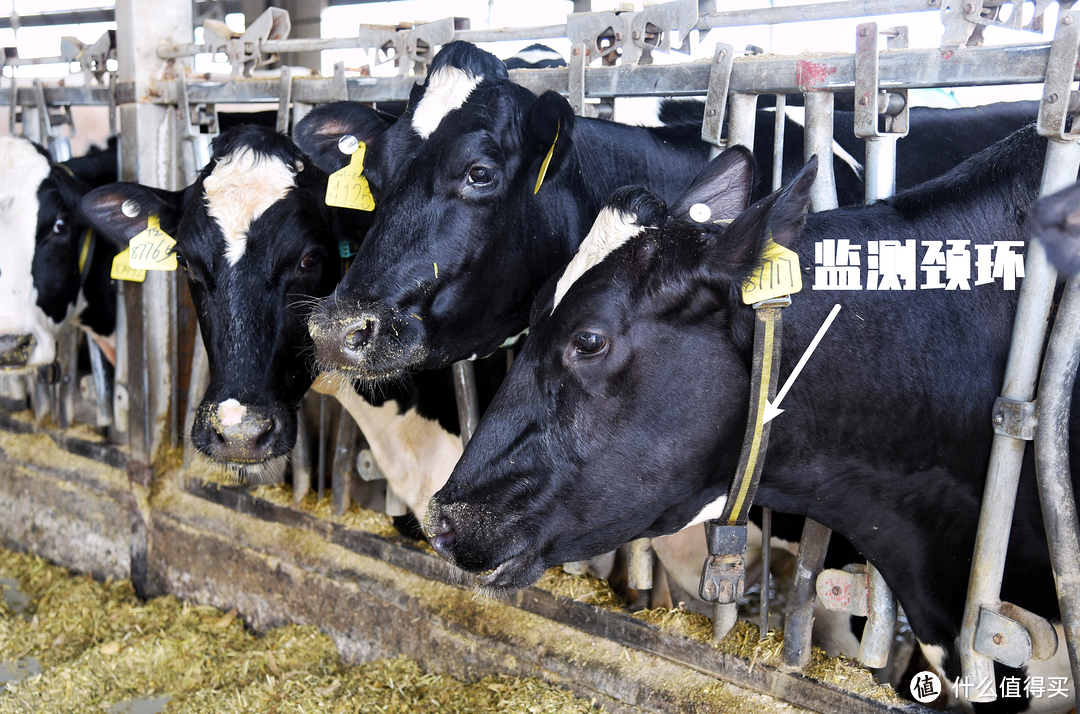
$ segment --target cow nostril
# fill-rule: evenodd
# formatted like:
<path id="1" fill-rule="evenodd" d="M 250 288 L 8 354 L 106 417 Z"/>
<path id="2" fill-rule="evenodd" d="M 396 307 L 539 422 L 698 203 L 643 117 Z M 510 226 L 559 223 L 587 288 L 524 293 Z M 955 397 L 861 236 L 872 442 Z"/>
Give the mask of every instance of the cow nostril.
<path id="1" fill-rule="evenodd" d="M 376 323 L 373 318 L 365 318 L 359 325 L 359 327 L 347 333 L 344 340 L 346 348 L 354 352 L 363 348 L 369 341 L 375 329 Z"/>
<path id="2" fill-rule="evenodd" d="M 271 415 L 267 420 L 265 428 L 256 438 L 256 445 L 260 447 L 267 447 L 273 438 L 277 431 L 277 422 Z"/>
<path id="3" fill-rule="evenodd" d="M 456 532 L 445 519 L 440 519 L 428 530 L 429 542 L 439 555 L 449 560 L 450 559 L 449 548 L 455 540 Z"/>

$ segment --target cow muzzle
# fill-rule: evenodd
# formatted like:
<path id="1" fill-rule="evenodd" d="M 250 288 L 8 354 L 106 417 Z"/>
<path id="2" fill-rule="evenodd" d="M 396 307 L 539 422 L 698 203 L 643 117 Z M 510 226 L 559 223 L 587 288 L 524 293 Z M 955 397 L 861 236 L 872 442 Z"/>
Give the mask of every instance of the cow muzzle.
<path id="1" fill-rule="evenodd" d="M 244 405 L 233 398 L 217 404 L 202 404 L 192 428 L 192 439 L 200 450 L 218 461 L 245 464 L 259 463 L 278 455 L 277 448 L 283 432 L 283 420 L 271 409 Z"/>
<path id="2" fill-rule="evenodd" d="M 36 338 L 31 334 L 9 335 L 0 335 L 0 368 L 21 368 L 27 366 L 37 343 Z"/>

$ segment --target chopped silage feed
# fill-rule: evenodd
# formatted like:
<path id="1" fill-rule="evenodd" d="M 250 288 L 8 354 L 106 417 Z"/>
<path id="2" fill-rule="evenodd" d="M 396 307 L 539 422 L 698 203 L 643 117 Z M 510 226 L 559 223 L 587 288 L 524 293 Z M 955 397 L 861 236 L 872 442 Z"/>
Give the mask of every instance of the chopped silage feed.
<path id="1" fill-rule="evenodd" d="M 499 675 L 468 685 L 446 676 L 425 673 L 417 663 L 402 656 L 354 666 L 343 663 L 332 640 L 312 626 L 287 626 L 259 636 L 247 631 L 236 612 L 184 603 L 170 595 L 140 602 L 128 581 L 98 582 L 25 554 L 0 549 L 0 586 L 6 590 L 0 601 L 0 663 L 36 660 L 42 673 L 0 685 L 0 714 L 107 712 L 111 706 L 130 700 L 169 697 L 164 712 L 190 714 L 331 714 L 431 712 L 449 713 L 526 712 L 530 714 L 597 712 L 589 701 L 540 680 Z"/>

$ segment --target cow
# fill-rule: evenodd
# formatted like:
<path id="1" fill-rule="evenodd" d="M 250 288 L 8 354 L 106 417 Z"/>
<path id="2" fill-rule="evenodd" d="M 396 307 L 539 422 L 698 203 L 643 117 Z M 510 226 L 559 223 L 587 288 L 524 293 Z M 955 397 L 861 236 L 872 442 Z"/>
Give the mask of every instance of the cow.
<path id="1" fill-rule="evenodd" d="M 192 444 L 212 463 L 232 465 L 240 478 L 256 482 L 281 470 L 297 438 L 297 405 L 318 376 L 310 356 L 312 347 L 305 320 L 312 301 L 331 293 L 340 276 L 338 235 L 364 235 L 371 213 L 325 205 L 328 176 L 304 156 L 291 140 L 270 128 L 248 125 L 225 131 L 214 142 L 212 159 L 192 185 L 180 191 L 168 191 L 130 183 L 113 183 L 88 193 L 82 208 L 96 229 L 119 246 L 144 229 L 151 214 L 156 215 L 162 229 L 176 240 L 177 264 L 185 271 L 210 365 L 210 383 L 198 409 L 191 434 Z M 377 389 L 362 389 L 347 381 L 319 378 L 315 388 L 337 397 L 359 425 L 388 481 L 412 510 L 422 518 L 427 497 L 444 481 L 461 452 L 449 370 L 421 374 Z M 372 126 L 356 138 L 366 140 L 389 119 L 375 115 Z"/>
<path id="2" fill-rule="evenodd" d="M 675 199 L 706 161 L 710 147 L 699 138 L 704 106 L 699 102 L 664 102 L 659 112 L 663 126 L 647 128 L 575 117 L 567 100 L 552 91 L 538 96 L 510 81 L 502 61 L 466 42 L 446 44 L 434 59 L 425 83 L 414 87 L 407 112 L 371 146 L 363 167 L 380 210 L 355 263 L 330 299 L 313 312 L 311 326 L 321 367 L 372 381 L 413 369 L 437 368 L 474 355 L 484 356 L 526 327 L 529 302 L 546 279 L 566 265 L 609 194 L 621 185 L 644 182 L 667 200 Z M 910 186 L 943 172 L 965 156 L 1003 137 L 1034 117 L 1034 102 L 999 108 L 950 111 L 913 108 L 911 137 L 904 139 L 898 152 L 919 157 L 900 166 L 897 185 Z M 317 109 L 304 118 L 305 133 L 296 135 L 301 148 L 326 170 L 336 170 L 346 162 L 336 147 L 337 139 L 374 110 L 355 103 Z M 862 142 L 852 135 L 852 112 L 836 112 L 836 180 L 841 201 L 862 203 Z M 794 106 L 786 130 L 784 173 L 793 175 L 803 163 L 802 128 Z M 771 155 L 774 109 L 758 112 L 754 153 Z M 756 189 L 755 198 L 770 191 L 771 162 L 763 161 L 765 178 Z"/>
<path id="3" fill-rule="evenodd" d="M 20 137 L 0 137 L 0 368 L 7 373 L 22 372 L 55 362 L 57 332 L 69 321 L 76 324 L 101 346 L 111 361 L 115 353 L 116 301 L 109 274 L 114 251 L 111 246 L 95 239 L 80 209 L 81 198 L 93 187 L 116 180 L 116 146 L 62 163 L 53 163 L 43 149 Z"/>
<path id="4" fill-rule="evenodd" d="M 1039 199 L 1032 210 L 1030 222 L 1032 233 L 1041 240 L 1053 265 L 1070 279 L 1080 273 L 1080 183 L 1076 183 L 1051 195 Z"/>
<path id="5" fill-rule="evenodd" d="M 671 206 L 641 186 L 615 192 L 564 274 L 549 281 L 534 302 L 528 339 L 447 484 L 430 500 L 425 528 L 437 553 L 477 576 L 479 586 L 498 590 L 529 585 L 551 564 L 588 556 L 633 538 L 665 535 L 717 516 L 725 504 L 747 420 L 754 314 L 740 299 L 740 286 L 759 265 L 768 240 L 799 253 L 805 282 L 818 281 L 829 241 L 850 241 L 851 250 L 869 255 L 870 242 L 916 251 L 909 261 L 926 269 L 919 289 L 829 290 L 806 287 L 783 312 L 781 384 L 836 304 L 843 308 L 783 401 L 784 413 L 775 418 L 755 503 L 813 519 L 846 536 L 891 585 L 927 658 L 950 684 L 961 674 L 957 645 L 991 442 L 991 408 L 1002 385 L 1018 291 L 1007 281 L 1018 244 L 1023 246 L 1025 216 L 1038 195 L 1045 142 L 1030 125 L 932 181 L 875 204 L 806 215 L 816 160 L 780 191 L 750 206 L 751 156 L 739 148 L 722 153 Z M 1039 504 L 1032 458 L 1026 459 L 1020 481 L 1000 597 L 1055 622 L 1060 619 Z M 933 253 L 946 240 L 969 241 L 968 267 L 981 246 L 992 245 L 1003 275 L 955 272 L 957 290 L 925 288 L 944 273 Z M 1075 703 L 1062 699 L 1000 699 L 990 711 L 1068 711 Z M 1031 676 L 1069 675 L 1063 646 L 1051 660 L 1025 665 Z M 997 681 L 1026 672 L 996 665 Z M 1071 454 L 1074 489 L 1079 465 L 1075 437 Z M 886 287 L 903 288 L 898 269 Z"/>

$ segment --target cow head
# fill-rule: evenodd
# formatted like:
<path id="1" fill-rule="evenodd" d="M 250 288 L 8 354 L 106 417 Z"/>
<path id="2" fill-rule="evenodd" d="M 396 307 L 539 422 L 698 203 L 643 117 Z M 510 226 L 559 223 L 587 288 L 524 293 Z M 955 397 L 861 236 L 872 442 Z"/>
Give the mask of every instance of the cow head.
<path id="1" fill-rule="evenodd" d="M 339 369 L 364 379 L 390 378 L 408 370 L 438 368 L 474 354 L 487 355 L 526 324 L 529 302 L 547 277 L 570 258 L 573 246 L 564 239 L 553 249 L 550 236 L 581 236 L 586 228 L 566 205 L 585 182 L 581 176 L 563 177 L 573 141 L 574 117 L 567 101 L 552 91 L 539 97 L 510 81 L 501 60 L 467 43 L 453 42 L 436 55 L 425 83 L 414 88 L 407 112 L 369 148 L 363 167 L 379 210 L 356 261 L 333 296 L 313 314 L 310 325 L 320 366 L 328 370 Z M 341 134 L 354 131 L 340 117 L 315 111 L 305 118 L 307 125 L 326 125 Z M 536 190 L 542 164 L 546 167 L 543 184 Z M 301 147 L 317 156 L 300 137 Z M 366 109 L 354 106 L 361 118 Z"/>
<path id="2" fill-rule="evenodd" d="M 87 231 L 88 225 L 80 209 L 80 201 L 90 188 L 70 166 L 52 163 L 44 151 L 23 138 L 0 137 L 0 369 L 19 371 L 52 363 L 56 354 L 55 341 L 60 328 L 69 319 L 81 320 L 87 304 L 84 285 L 92 270 L 103 285 L 107 283 L 108 265 L 115 251 L 103 248 L 99 252 Z M 83 325 L 103 338 L 115 330 L 115 301 L 102 301 L 100 313 Z M 115 154 L 110 154 L 112 179 L 115 180 Z"/>
<path id="3" fill-rule="evenodd" d="M 430 501 L 425 527 L 437 552 L 466 570 L 486 573 L 479 582 L 498 588 L 527 586 L 552 564 L 591 557 L 637 537 L 669 534 L 716 515 L 710 507 L 726 497 L 746 422 L 752 345 L 752 311 L 740 301 L 740 285 L 760 262 L 767 239 L 789 244 L 801 230 L 816 165 L 809 166 L 792 185 L 745 210 L 752 186 L 751 156 L 737 147 L 718 156 L 671 207 L 644 188 L 628 187 L 615 192 L 563 275 L 549 282 L 535 300 L 528 340 L 447 484 Z"/>
<path id="4" fill-rule="evenodd" d="M 370 214 L 325 206 L 327 175 L 301 153 L 291 140 L 266 127 L 244 126 L 224 132 L 214 143 L 214 155 L 193 185 L 177 193 L 134 184 L 113 184 L 89 193 L 83 208 L 98 229 L 123 245 L 146 227 L 149 215 L 157 215 L 162 229 L 176 240 L 177 263 L 186 273 L 210 365 L 210 382 L 195 419 L 190 438 L 199 451 L 217 461 L 233 464 L 261 464 L 290 453 L 296 438 L 296 406 L 314 379 L 306 323 L 312 299 L 329 295 L 340 277 L 336 233 L 347 230 L 361 235 Z M 261 469 L 246 468 L 242 473 L 255 477 Z"/>

